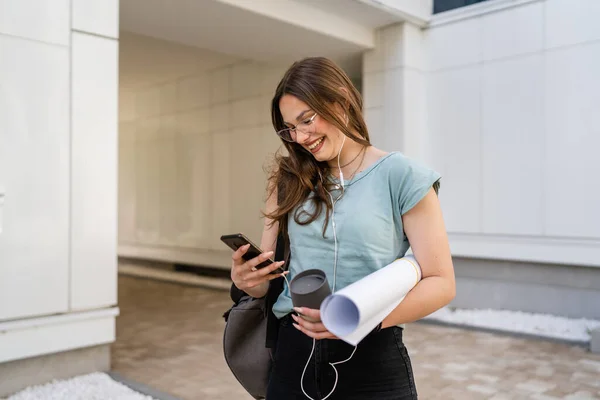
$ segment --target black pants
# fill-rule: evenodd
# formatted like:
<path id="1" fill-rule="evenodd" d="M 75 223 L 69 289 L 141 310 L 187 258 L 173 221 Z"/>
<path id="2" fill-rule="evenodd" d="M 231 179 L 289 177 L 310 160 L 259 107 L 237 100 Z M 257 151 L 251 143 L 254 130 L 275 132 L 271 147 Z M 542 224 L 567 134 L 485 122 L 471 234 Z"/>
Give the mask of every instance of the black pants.
<path id="1" fill-rule="evenodd" d="M 336 390 L 327 400 L 415 400 L 417 396 L 410 359 L 407 350 L 402 341 L 402 328 L 393 327 L 369 335 L 360 343 L 354 355 L 350 361 L 335 366 L 339 375 Z M 266 400 L 308 400 L 301 390 L 300 380 L 312 348 L 313 340 L 292 326 L 293 319 L 288 315 L 281 320 L 274 364 L 267 393 Z M 331 392 L 335 381 L 335 371 L 329 364 L 347 359 L 355 348 L 340 340 L 325 340 L 316 340 L 315 350 L 304 375 L 304 388 L 307 394 L 315 400 L 321 400 Z"/>

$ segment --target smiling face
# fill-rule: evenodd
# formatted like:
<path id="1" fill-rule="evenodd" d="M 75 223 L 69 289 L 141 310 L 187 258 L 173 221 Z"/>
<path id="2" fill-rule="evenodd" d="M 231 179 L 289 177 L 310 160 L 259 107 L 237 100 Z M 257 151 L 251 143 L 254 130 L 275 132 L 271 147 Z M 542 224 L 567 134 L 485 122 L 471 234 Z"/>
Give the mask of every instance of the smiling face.
<path id="1" fill-rule="evenodd" d="M 305 103 L 292 95 L 287 94 L 282 96 L 279 105 L 279 110 L 287 128 L 297 128 L 292 134 L 292 138 L 300 145 L 314 156 L 316 160 L 323 162 L 328 162 L 334 160 L 337 156 L 345 136 L 340 130 L 320 116 Z"/>

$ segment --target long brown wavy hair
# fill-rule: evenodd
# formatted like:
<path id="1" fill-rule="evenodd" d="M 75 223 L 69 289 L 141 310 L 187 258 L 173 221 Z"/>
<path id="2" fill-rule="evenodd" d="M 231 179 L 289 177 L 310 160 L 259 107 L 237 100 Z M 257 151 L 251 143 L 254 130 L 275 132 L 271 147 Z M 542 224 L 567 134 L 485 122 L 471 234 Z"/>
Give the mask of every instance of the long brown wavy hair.
<path id="1" fill-rule="evenodd" d="M 286 72 L 277 87 L 271 106 L 272 123 L 276 131 L 286 128 L 279 106 L 281 98 L 287 94 L 294 96 L 305 103 L 320 117 L 332 124 L 349 138 L 365 146 L 371 146 L 367 127 L 362 114 L 363 101 L 360 94 L 344 71 L 332 61 L 323 57 L 312 57 L 295 62 Z M 333 184 L 326 178 L 330 174 L 328 163 L 317 161 L 312 154 L 298 144 L 283 141 L 287 155 L 278 152 L 275 156 L 274 165 L 269 174 L 269 184 L 266 196 L 273 196 L 274 190 L 278 190 L 278 206 L 275 211 L 263 214 L 274 222 L 279 222 L 279 233 L 287 232 L 287 217 L 292 211 L 295 222 L 303 226 L 315 221 L 325 207 L 326 215 L 323 230 L 324 236 L 332 208 L 331 200 L 326 190 L 331 190 Z M 298 206 L 306 201 L 312 192 L 311 200 L 314 205 L 312 213 Z M 340 105 L 348 119 L 348 124 L 339 111 Z"/>

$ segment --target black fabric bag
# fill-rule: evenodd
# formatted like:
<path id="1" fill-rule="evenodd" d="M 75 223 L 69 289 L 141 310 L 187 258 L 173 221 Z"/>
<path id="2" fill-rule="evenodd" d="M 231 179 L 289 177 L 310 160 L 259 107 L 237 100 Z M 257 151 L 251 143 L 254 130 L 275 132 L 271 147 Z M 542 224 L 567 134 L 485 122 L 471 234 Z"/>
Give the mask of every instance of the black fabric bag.
<path id="1" fill-rule="evenodd" d="M 283 289 L 284 279 L 280 278 L 270 281 L 268 291 L 265 297 L 258 299 L 252 297 L 232 284 L 230 291 L 230 296 L 234 304 L 224 315 L 226 323 L 224 331 L 223 342 L 224 357 L 230 369 L 236 378 L 249 394 L 256 399 L 265 399 L 271 369 L 273 350 L 276 344 L 279 326 L 279 321 L 272 312 L 272 307 Z M 286 234 L 279 234 L 274 258 L 276 261 L 287 260 L 282 269 L 287 270 L 290 256 L 288 239 Z"/>

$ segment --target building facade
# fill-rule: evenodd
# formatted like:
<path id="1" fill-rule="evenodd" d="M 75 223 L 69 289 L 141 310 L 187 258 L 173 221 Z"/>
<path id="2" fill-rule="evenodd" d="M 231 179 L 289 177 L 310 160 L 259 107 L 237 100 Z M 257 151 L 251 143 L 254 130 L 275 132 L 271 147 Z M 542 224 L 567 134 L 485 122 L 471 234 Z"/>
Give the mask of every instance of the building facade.
<path id="1" fill-rule="evenodd" d="M 229 268 L 230 253 L 219 240 L 220 234 L 242 231 L 259 242 L 265 183 L 264 165 L 280 144 L 270 124 L 270 98 L 283 71 L 296 59 L 314 55 L 328 56 L 342 65 L 364 95 L 364 110 L 373 143 L 388 151 L 401 151 L 436 168 L 443 176 L 440 194 L 459 283 L 455 307 L 507 309 L 600 319 L 600 190 L 594 182 L 600 163 L 594 152 L 600 144 L 600 80 L 596 77 L 600 66 L 600 3 L 595 0 L 492 0 L 482 1 L 364 0 L 258 0 L 207 0 L 192 2 L 179 0 L 11 0 L 0 3 L 0 333 L 0 396 L 36 382 L 109 368 L 118 304 L 117 255 Z"/>

